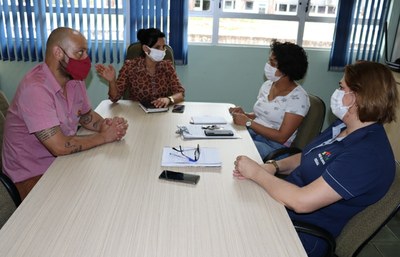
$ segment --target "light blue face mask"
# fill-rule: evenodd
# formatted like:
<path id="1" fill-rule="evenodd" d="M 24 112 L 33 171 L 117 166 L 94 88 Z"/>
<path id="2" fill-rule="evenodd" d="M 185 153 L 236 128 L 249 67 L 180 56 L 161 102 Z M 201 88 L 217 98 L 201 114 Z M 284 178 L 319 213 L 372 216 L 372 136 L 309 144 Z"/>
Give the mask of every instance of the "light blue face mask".
<path id="1" fill-rule="evenodd" d="M 278 81 L 281 77 L 280 75 L 279 77 L 275 75 L 275 74 L 278 69 L 274 67 L 273 67 L 267 62 L 265 65 L 264 70 L 266 78 L 271 81 L 274 82 Z"/>

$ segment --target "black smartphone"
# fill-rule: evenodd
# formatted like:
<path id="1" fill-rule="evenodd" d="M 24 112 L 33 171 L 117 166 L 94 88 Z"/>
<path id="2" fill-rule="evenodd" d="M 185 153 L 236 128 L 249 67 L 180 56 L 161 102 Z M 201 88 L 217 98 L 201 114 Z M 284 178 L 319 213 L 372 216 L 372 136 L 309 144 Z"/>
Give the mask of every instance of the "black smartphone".
<path id="1" fill-rule="evenodd" d="M 177 113 L 183 113 L 185 108 L 185 106 L 183 105 L 174 105 L 172 111 L 172 112 Z"/>
<path id="2" fill-rule="evenodd" d="M 169 180 L 179 182 L 190 184 L 197 184 L 200 178 L 200 176 L 198 175 L 188 174 L 180 172 L 177 172 L 169 170 L 165 170 L 160 174 L 159 179 Z"/>
<path id="3" fill-rule="evenodd" d="M 204 131 L 205 135 L 208 136 L 233 136 L 234 134 L 232 130 L 228 130 L 214 129 L 207 129 L 205 130 Z"/>

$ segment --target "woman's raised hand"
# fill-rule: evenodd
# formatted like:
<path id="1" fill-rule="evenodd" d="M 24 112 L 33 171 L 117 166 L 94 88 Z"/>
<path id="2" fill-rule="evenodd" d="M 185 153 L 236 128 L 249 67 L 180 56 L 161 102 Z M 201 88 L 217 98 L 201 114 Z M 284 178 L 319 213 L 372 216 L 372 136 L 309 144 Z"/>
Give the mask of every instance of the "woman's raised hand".
<path id="1" fill-rule="evenodd" d="M 96 64 L 95 67 L 97 72 L 99 76 L 103 78 L 109 82 L 116 80 L 116 72 L 114 67 L 110 64 L 108 66 L 101 64 Z"/>

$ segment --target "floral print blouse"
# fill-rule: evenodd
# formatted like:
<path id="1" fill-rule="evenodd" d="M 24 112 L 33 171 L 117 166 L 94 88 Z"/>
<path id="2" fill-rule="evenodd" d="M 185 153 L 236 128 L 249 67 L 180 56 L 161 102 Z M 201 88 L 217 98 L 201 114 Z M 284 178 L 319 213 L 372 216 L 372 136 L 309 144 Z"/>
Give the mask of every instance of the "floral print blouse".
<path id="1" fill-rule="evenodd" d="M 109 97 L 110 100 L 114 102 L 118 101 L 124 94 L 128 99 L 141 102 L 150 102 L 161 97 L 166 97 L 180 92 L 184 93 L 185 91 L 179 79 L 171 61 L 167 60 L 164 60 L 156 64 L 156 70 L 154 75 L 149 74 L 146 69 L 144 57 L 139 57 L 131 60 L 126 60 L 119 73 L 116 83 L 118 94 L 115 98 Z"/>

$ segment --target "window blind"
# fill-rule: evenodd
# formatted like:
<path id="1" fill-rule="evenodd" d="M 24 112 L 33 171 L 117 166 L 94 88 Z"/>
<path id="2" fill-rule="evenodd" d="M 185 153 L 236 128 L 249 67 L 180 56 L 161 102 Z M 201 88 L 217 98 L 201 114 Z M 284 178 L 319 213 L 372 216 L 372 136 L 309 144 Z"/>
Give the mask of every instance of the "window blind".
<path id="1" fill-rule="evenodd" d="M 175 64 L 187 64 L 187 53 L 188 51 L 187 40 L 188 5 L 187 0 L 175 0 L 171 1 L 167 0 L 131 0 L 130 13 L 130 23 L 131 29 L 130 42 L 137 42 L 137 31 L 142 28 L 149 28 L 153 27 L 158 28 L 165 33 L 167 43 L 171 46 L 174 51 Z"/>
<path id="2" fill-rule="evenodd" d="M 94 63 L 105 62 L 110 63 L 124 61 L 127 46 L 132 42 L 137 42 L 136 35 L 139 28 L 157 27 L 166 34 L 167 43 L 171 37 L 172 46 L 177 57 L 175 58 L 178 64 L 180 59 L 187 56 L 187 43 L 185 48 L 183 43 L 186 37 L 184 28 L 187 27 L 187 16 L 174 17 L 174 23 L 170 23 L 170 12 L 179 13 L 173 10 L 178 10 L 182 13 L 188 12 L 187 8 L 183 12 L 181 8 L 187 1 L 153 0 L 44 0 L 22 1 L 0 0 L 0 59 L 11 61 L 44 61 L 46 40 L 52 30 L 62 26 L 69 27 L 79 30 L 88 40 L 89 55 Z M 180 38 L 175 39 L 179 34 Z"/>
<path id="3" fill-rule="evenodd" d="M 124 28 L 125 18 L 127 15 L 126 7 L 127 3 L 126 0 L 104 1 L 79 0 L 71 1 L 44 0 L 26 1 L 20 0 L 14 1 L 1 0 L 0 11 L 0 35 L 1 59 L 13 61 L 43 61 L 46 41 L 48 36 L 53 29 L 64 26 L 73 28 L 78 30 L 88 39 L 89 54 L 94 62 L 104 61 L 113 62 L 115 56 L 118 63 L 124 56 L 124 53 L 120 47 L 113 47 L 114 42 L 117 46 L 126 45 L 124 37 L 120 36 L 120 27 Z"/>
<path id="4" fill-rule="evenodd" d="M 330 55 L 329 70 L 336 71 L 343 71 L 345 66 L 352 63 L 357 60 L 379 61 L 381 55 L 381 51 L 383 39 L 384 25 L 387 19 L 391 0 L 341 0 L 339 4 L 338 14 L 337 18 L 333 44 Z"/>

